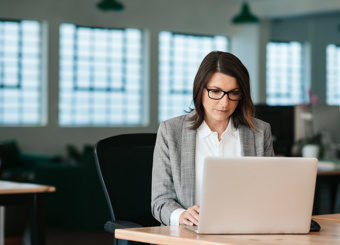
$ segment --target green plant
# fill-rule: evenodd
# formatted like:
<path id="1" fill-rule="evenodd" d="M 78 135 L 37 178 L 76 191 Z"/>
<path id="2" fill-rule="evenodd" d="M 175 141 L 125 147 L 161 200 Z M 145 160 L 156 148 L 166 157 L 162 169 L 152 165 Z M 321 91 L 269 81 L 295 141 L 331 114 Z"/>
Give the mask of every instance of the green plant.
<path id="1" fill-rule="evenodd" d="M 297 147 L 298 146 L 300 154 L 301 153 L 303 146 L 308 145 L 306 144 L 318 145 L 320 149 L 320 153 L 319 154 L 321 158 L 323 157 L 325 152 L 325 148 L 322 142 L 322 134 L 320 133 L 318 133 L 309 137 L 307 137 L 300 139 L 296 142 Z"/>
<path id="2" fill-rule="evenodd" d="M 66 145 L 66 147 L 67 157 L 71 160 L 77 163 L 81 162 L 80 161 L 81 155 L 80 151 L 76 148 L 76 146 L 72 144 L 70 144 Z"/>

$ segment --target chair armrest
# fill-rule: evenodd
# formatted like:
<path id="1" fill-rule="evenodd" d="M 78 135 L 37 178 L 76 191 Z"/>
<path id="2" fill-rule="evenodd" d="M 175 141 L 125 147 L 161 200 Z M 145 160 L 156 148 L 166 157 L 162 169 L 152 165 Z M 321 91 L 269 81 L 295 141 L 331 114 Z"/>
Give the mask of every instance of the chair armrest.
<path id="1" fill-rule="evenodd" d="M 104 226 L 104 230 L 114 234 L 115 230 L 115 229 L 130 228 L 135 228 L 142 227 L 142 226 L 136 223 L 127 221 L 107 221 Z"/>

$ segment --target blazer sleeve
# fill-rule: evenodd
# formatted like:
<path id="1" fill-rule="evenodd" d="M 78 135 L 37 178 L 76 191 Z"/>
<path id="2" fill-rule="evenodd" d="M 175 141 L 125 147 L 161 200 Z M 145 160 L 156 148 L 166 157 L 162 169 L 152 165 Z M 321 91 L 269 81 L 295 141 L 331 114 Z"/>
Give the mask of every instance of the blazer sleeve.
<path id="1" fill-rule="evenodd" d="M 166 123 L 162 122 L 159 127 L 155 146 L 154 153 L 152 175 L 152 187 L 151 208 L 153 216 L 163 225 L 169 225 L 170 221 L 170 216 L 173 211 L 179 208 L 184 208 L 176 202 L 177 198 L 173 180 L 173 175 L 171 167 L 171 162 L 169 150 L 168 137 Z"/>
<path id="2" fill-rule="evenodd" d="M 265 123 L 266 126 L 264 130 L 264 156 L 275 156 L 275 155 L 273 148 L 273 142 L 271 130 L 271 127 L 269 123 Z"/>

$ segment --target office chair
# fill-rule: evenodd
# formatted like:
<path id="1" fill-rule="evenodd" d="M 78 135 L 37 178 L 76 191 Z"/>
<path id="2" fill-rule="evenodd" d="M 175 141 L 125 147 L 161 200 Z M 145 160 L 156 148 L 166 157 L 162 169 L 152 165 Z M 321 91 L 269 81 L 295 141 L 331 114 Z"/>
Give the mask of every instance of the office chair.
<path id="1" fill-rule="evenodd" d="M 7 150 L 5 146 L 4 145 L 0 145 L 0 177 L 5 166 L 7 159 Z"/>
<path id="2" fill-rule="evenodd" d="M 152 133 L 145 133 L 141 134 L 128 134 L 113 136 L 99 141 L 95 146 L 94 153 L 98 172 L 110 211 L 111 216 L 111 220 L 105 224 L 104 229 L 109 232 L 114 233 L 115 229 L 120 228 L 130 228 L 148 226 L 160 226 L 159 222 L 155 220 L 151 213 L 151 182 L 152 172 L 153 154 L 156 138 L 156 134 Z M 135 244 L 124 240 L 114 239 L 114 244 Z"/>
<path id="3" fill-rule="evenodd" d="M 5 166 L 7 159 L 7 150 L 5 146 L 4 145 L 0 145 L 0 177 Z M 2 206 L 0 206 L 0 245 L 3 245 L 4 243 L 4 213 L 5 215 L 4 207 Z"/>

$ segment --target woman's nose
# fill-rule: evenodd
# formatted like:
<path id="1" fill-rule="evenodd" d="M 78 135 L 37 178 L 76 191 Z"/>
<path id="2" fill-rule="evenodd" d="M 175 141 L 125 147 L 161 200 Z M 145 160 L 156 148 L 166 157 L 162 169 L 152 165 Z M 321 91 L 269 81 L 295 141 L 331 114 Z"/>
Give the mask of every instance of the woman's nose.
<path id="1" fill-rule="evenodd" d="M 220 100 L 220 105 L 225 106 L 227 106 L 229 102 L 229 99 L 227 94 L 225 94 L 225 96 L 221 99 Z"/>

